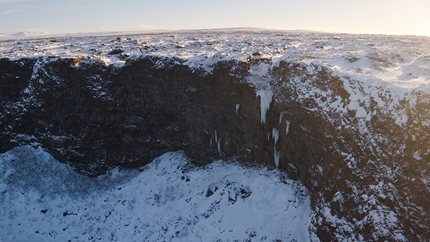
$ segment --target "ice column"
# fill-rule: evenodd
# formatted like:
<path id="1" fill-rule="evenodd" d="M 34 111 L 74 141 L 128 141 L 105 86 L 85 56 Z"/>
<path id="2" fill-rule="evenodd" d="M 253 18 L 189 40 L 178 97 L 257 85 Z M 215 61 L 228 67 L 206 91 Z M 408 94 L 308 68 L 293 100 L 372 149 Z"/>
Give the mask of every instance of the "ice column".
<path id="1" fill-rule="evenodd" d="M 276 146 L 274 146 L 274 159 L 276 168 L 278 168 L 279 164 L 280 151 L 278 151 L 276 150 Z"/>
<path id="2" fill-rule="evenodd" d="M 279 164 L 280 151 L 277 151 L 276 146 L 277 143 L 279 138 L 279 131 L 275 128 L 273 128 L 272 131 L 272 137 L 274 140 L 274 160 L 276 168 L 278 168 Z"/>
<path id="3" fill-rule="evenodd" d="M 272 102 L 272 96 L 273 94 L 271 90 L 260 90 L 258 91 L 257 92 L 257 96 L 260 96 L 260 100 L 261 118 L 261 123 L 265 123 L 266 119 L 266 115 L 267 111 L 270 107 L 270 103 Z"/>
<path id="4" fill-rule="evenodd" d="M 287 120 L 286 123 L 286 134 L 290 133 L 289 132 L 290 125 L 290 121 Z"/>
<path id="5" fill-rule="evenodd" d="M 214 132 L 215 138 L 214 136 L 215 140 L 215 141 L 217 145 L 217 149 L 219 154 L 221 155 L 220 142 L 220 137 L 218 137 L 216 129 Z"/>
<path id="6" fill-rule="evenodd" d="M 279 131 L 275 128 L 273 128 L 272 131 L 272 137 L 274 140 L 275 146 L 279 138 Z"/>

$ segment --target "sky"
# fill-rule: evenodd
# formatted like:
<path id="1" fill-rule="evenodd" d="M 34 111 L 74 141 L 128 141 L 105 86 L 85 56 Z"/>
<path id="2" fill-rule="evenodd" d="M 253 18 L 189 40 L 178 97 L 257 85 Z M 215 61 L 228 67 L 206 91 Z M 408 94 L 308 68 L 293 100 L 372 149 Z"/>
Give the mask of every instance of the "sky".
<path id="1" fill-rule="evenodd" d="M 142 0 L 138 1 L 128 0 L 77 0 L 69 1 L 47 0 L 0 0 L 0 33 L 12 34 L 23 31 L 34 32 L 44 32 L 52 34 L 121 31 L 144 31 L 249 27 L 289 30 L 303 30 L 350 33 L 385 34 L 406 34 L 430 36 L 430 0 L 256 0 L 214 0 L 210 1 L 196 0 Z"/>

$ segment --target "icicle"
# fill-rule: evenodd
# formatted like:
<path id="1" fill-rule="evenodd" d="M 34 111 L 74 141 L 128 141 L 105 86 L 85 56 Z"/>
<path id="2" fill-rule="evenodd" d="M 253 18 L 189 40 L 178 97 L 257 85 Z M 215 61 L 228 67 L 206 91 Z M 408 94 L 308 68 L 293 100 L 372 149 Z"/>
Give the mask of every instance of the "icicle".
<path id="1" fill-rule="evenodd" d="M 278 168 L 279 165 L 280 151 L 278 151 L 276 150 L 276 146 L 274 146 L 274 160 L 276 168 Z"/>
<path id="2" fill-rule="evenodd" d="M 240 107 L 240 104 L 236 104 L 236 114 L 237 114 Z"/>
<path id="3" fill-rule="evenodd" d="M 265 123 L 266 119 L 266 115 L 267 111 L 270 107 L 270 103 L 272 102 L 272 96 L 273 94 L 271 90 L 260 90 L 258 91 L 257 92 L 257 96 L 260 96 L 260 100 L 261 118 L 261 123 Z"/>
<path id="4" fill-rule="evenodd" d="M 290 123 L 291 122 L 287 120 L 286 123 L 286 133 L 288 136 L 289 131 Z"/>
<path id="5" fill-rule="evenodd" d="M 279 119 L 279 125 L 280 125 L 283 117 L 283 113 L 281 113 Z"/>
<path id="6" fill-rule="evenodd" d="M 218 153 L 221 155 L 220 140 L 220 136 L 219 138 L 216 130 L 214 132 L 215 137 L 215 141 L 217 146 Z"/>
<path id="7" fill-rule="evenodd" d="M 273 128 L 272 131 L 272 137 L 274 140 L 275 146 L 279 138 L 279 131 L 275 128 Z"/>
<path id="8" fill-rule="evenodd" d="M 274 140 L 274 159 L 276 168 L 278 168 L 279 164 L 280 151 L 277 151 L 276 146 L 277 143 L 279 138 L 279 131 L 275 128 L 273 128 L 272 131 L 272 137 Z"/>

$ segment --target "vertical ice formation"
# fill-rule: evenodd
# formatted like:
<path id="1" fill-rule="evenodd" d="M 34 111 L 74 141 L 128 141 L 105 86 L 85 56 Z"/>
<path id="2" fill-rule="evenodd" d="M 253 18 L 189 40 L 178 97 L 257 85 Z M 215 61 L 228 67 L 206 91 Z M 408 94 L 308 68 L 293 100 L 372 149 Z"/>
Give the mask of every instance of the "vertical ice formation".
<path id="1" fill-rule="evenodd" d="M 279 124 L 280 126 L 284 113 L 280 113 L 279 122 Z"/>
<path id="2" fill-rule="evenodd" d="M 279 138 L 279 131 L 275 128 L 273 128 L 272 131 L 272 137 L 274 140 L 274 160 L 276 168 L 278 168 L 279 164 L 280 151 L 277 151 L 276 146 L 277 143 Z"/>
<path id="3" fill-rule="evenodd" d="M 286 123 L 286 133 L 288 136 L 290 125 L 290 121 L 287 120 Z"/>
<path id="4" fill-rule="evenodd" d="M 277 151 L 276 146 L 274 146 L 274 160 L 276 168 L 278 168 L 279 164 L 280 151 Z"/>
<path id="5" fill-rule="evenodd" d="M 237 105 L 236 103 L 236 114 L 237 114 L 240 107 L 240 106 L 239 102 Z"/>
<path id="6" fill-rule="evenodd" d="M 214 132 L 215 137 L 215 141 L 217 145 L 217 149 L 219 154 L 221 155 L 220 142 L 220 136 L 219 138 L 216 130 Z"/>
<path id="7" fill-rule="evenodd" d="M 261 123 L 265 123 L 266 119 L 266 115 L 267 111 L 269 108 L 272 101 L 272 96 L 273 94 L 271 90 L 261 90 L 257 91 L 257 96 L 260 96 L 260 100 L 261 118 Z"/>
<path id="8" fill-rule="evenodd" d="M 273 128 L 272 131 L 272 137 L 274 140 L 275 146 L 279 138 L 279 131 L 275 128 Z"/>

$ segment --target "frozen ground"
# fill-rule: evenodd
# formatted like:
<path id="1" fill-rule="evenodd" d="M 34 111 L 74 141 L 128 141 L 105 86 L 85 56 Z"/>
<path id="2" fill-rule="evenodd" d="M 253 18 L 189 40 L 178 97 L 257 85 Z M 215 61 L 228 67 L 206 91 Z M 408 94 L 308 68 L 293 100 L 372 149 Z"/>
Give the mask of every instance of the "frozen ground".
<path id="1" fill-rule="evenodd" d="M 214 61 L 233 59 L 262 58 L 271 59 L 274 65 L 281 60 L 291 60 L 317 64 L 329 67 L 340 75 L 347 75 L 371 84 L 381 86 L 387 85 L 410 89 L 423 89 L 430 90 L 430 37 L 404 36 L 365 35 L 278 31 L 255 29 L 222 29 L 220 30 L 180 31 L 168 33 L 125 34 L 114 36 L 85 36 L 81 35 L 48 37 L 44 35 L 32 39 L 28 34 L 23 36 L 1 36 L 0 41 L 0 57 L 5 58 L 39 57 L 43 56 L 58 57 L 84 57 L 91 61 L 99 61 L 108 65 L 113 64 L 122 66 L 127 58 L 135 58 L 142 55 L 175 56 L 185 60 L 192 67 L 210 68 Z M 120 50 L 124 52 L 113 54 L 112 50 Z"/>
<path id="2" fill-rule="evenodd" d="M 125 170 L 115 169 L 101 177 L 92 179 L 75 173 L 68 165 L 60 163 L 42 149 L 25 146 L 16 148 L 0 155 L 0 241 L 204 241 L 243 241 L 248 239 L 254 241 L 293 241 L 308 241 L 312 238 L 308 230 L 310 223 L 310 202 L 306 188 L 299 182 L 287 179 L 283 173 L 262 168 L 248 168 L 235 163 L 216 162 L 204 167 L 194 167 L 182 152 L 167 153 L 138 170 Z"/>

